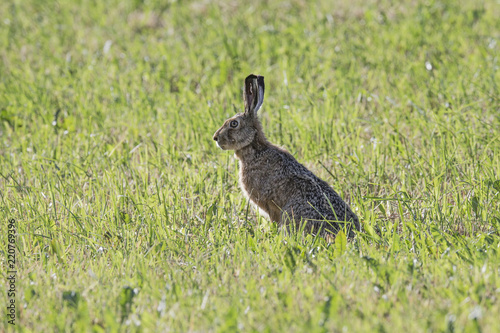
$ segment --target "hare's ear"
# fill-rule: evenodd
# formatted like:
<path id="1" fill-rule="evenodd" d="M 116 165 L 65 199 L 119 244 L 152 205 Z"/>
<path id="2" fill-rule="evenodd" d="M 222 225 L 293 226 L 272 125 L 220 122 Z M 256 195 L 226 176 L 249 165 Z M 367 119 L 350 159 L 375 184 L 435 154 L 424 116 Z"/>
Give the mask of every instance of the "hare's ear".
<path id="1" fill-rule="evenodd" d="M 264 82 L 264 77 L 251 74 L 245 80 L 245 90 L 244 94 L 245 106 L 245 113 L 256 117 L 258 111 L 263 104 L 265 87 Z"/>

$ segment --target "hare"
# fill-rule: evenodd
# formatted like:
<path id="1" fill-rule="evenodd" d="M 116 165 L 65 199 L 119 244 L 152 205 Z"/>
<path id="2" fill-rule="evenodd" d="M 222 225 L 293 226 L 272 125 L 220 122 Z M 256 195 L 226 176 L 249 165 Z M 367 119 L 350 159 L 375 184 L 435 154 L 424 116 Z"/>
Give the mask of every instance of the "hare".
<path id="1" fill-rule="evenodd" d="M 265 86 L 264 77 L 251 74 L 245 80 L 244 97 L 245 111 L 226 120 L 222 126 L 215 133 L 213 137 L 219 147 L 224 150 L 234 150 L 240 165 L 240 185 L 245 195 L 263 211 L 268 214 L 269 218 L 280 226 L 300 228 L 303 222 L 305 232 L 316 234 L 329 238 L 340 230 L 345 230 L 348 237 L 354 237 L 354 230 L 360 230 L 360 225 L 357 217 L 350 208 L 330 186 L 297 161 L 289 152 L 269 142 L 264 135 L 261 123 L 257 114 L 263 103 Z"/>

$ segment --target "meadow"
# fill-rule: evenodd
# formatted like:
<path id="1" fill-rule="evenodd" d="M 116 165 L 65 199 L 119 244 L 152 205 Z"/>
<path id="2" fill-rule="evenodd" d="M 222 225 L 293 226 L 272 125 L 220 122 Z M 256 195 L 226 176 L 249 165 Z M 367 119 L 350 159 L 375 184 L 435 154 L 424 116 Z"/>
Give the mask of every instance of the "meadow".
<path id="1" fill-rule="evenodd" d="M 496 0 L 402 0 L 237 1 L 81 0 L 9 0 L 0 2 L 0 283 L 1 331 L 44 332 L 499 332 L 500 324 L 500 3 Z M 268 140 L 287 148 L 297 159 L 330 184 L 350 204 L 362 222 L 363 231 L 352 241 L 339 236 L 332 242 L 309 235 L 287 235 L 254 210 L 238 188 L 238 164 L 232 152 L 219 150 L 211 137 L 227 117 L 243 110 L 242 91 L 244 77 L 251 73 L 266 76 L 266 96 L 260 114 Z M 8 222 L 15 220 L 16 271 L 15 326 L 8 323 Z"/>

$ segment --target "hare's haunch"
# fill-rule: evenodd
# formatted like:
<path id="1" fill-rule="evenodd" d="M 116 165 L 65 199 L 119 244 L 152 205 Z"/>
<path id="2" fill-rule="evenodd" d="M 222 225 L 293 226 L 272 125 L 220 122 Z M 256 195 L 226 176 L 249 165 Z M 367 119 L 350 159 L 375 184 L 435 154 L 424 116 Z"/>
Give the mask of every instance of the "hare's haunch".
<path id="1" fill-rule="evenodd" d="M 324 236 L 337 233 L 341 229 L 346 230 L 349 237 L 354 237 L 354 230 L 360 230 L 360 225 L 357 217 L 342 199 L 327 183 L 316 176 L 299 162 L 287 151 L 270 143 L 265 137 L 257 113 L 262 105 L 264 98 L 264 77 L 251 74 L 245 80 L 244 98 L 245 102 L 245 111 L 226 120 L 222 126 L 215 133 L 213 137 L 219 147 L 225 150 L 234 150 L 236 156 L 240 162 L 240 180 L 241 188 L 248 198 L 269 215 L 270 219 L 282 226 L 294 226 L 299 228 L 301 223 L 305 223 L 305 231 L 315 234 L 319 232 Z"/>

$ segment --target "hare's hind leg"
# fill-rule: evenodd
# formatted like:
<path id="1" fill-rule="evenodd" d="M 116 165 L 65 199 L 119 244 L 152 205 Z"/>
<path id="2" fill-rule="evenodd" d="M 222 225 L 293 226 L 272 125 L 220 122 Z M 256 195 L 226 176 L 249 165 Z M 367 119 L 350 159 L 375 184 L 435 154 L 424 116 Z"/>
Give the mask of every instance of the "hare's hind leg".
<path id="1" fill-rule="evenodd" d="M 280 228 L 286 230 L 287 233 L 291 233 L 297 229 L 296 221 L 293 210 L 289 207 L 286 207 L 280 211 L 278 225 Z"/>
<path id="2" fill-rule="evenodd" d="M 295 208 L 290 206 L 286 207 L 282 210 L 281 217 L 281 225 L 291 232 L 303 232 L 306 234 L 310 233 L 314 233 L 316 223 L 313 221 L 299 209 L 293 209 Z"/>

